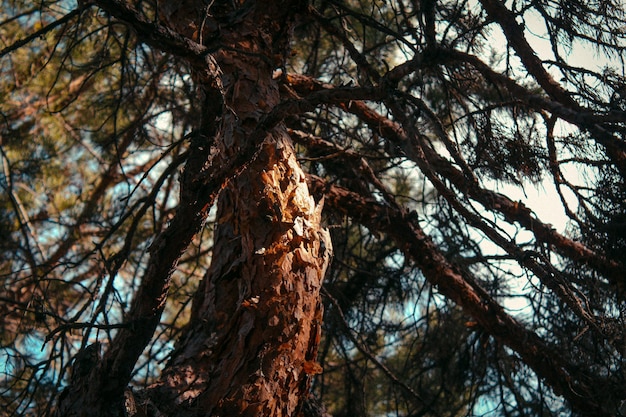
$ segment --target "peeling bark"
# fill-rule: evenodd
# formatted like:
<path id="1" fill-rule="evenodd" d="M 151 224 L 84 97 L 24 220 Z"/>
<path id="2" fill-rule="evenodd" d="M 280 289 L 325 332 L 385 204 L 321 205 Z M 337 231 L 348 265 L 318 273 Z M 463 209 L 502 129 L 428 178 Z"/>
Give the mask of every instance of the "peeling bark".
<path id="1" fill-rule="evenodd" d="M 257 160 L 224 190 L 220 198 L 213 262 L 196 296 L 191 321 L 160 383 L 151 388 L 169 414 L 188 415 L 198 408 L 210 415 L 262 415 L 275 416 L 292 415 L 306 396 L 308 378 L 320 370 L 315 362 L 322 314 L 319 292 L 330 254 L 330 242 L 325 231 L 319 226 L 321 205 L 316 205 L 308 192 L 304 175 L 296 163 L 288 136 L 280 134 L 268 140 Z M 177 403 L 178 410 L 170 409 Z"/>
<path id="2" fill-rule="evenodd" d="M 294 416 L 307 396 L 309 378 L 322 370 L 315 360 L 319 341 L 322 310 L 319 291 L 331 254 L 331 244 L 327 232 L 320 225 L 322 203 L 317 204 L 309 193 L 304 174 L 296 160 L 292 142 L 281 123 L 273 128 L 256 154 L 239 175 L 232 179 L 220 194 L 212 264 L 195 296 L 191 319 L 170 362 L 158 382 L 150 388 L 149 395 L 154 408 L 168 415 L 239 415 Z M 283 10 L 288 5 L 253 9 L 232 31 L 221 34 L 221 41 L 229 46 L 216 54 L 216 61 L 221 69 L 227 107 L 231 110 L 224 115 L 223 130 L 217 140 L 217 158 L 226 161 L 253 144 L 252 138 L 263 119 L 279 102 L 278 84 L 272 79 L 273 59 L 286 53 L 285 33 L 289 24 Z"/>

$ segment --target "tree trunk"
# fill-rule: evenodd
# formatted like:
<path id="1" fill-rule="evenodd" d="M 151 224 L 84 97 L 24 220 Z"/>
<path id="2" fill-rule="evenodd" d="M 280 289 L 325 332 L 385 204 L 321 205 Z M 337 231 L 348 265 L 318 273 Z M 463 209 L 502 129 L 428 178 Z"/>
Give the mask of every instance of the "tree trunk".
<path id="1" fill-rule="evenodd" d="M 292 142 L 282 125 L 277 125 L 268 135 L 253 159 L 237 177 L 232 179 L 220 193 L 212 264 L 196 293 L 190 321 L 161 379 L 150 390 L 151 403 L 165 415 L 201 415 L 291 416 L 296 414 L 307 394 L 309 377 L 321 370 L 315 361 L 319 339 L 322 310 L 319 292 L 331 252 L 328 233 L 320 227 L 321 204 L 317 205 L 309 193 L 304 175 L 296 160 Z M 227 161 L 253 143 L 253 136 L 262 118 L 279 103 L 278 85 L 271 74 L 287 52 L 287 34 L 291 25 L 290 4 L 273 4 L 269 5 L 258 4 L 252 10 L 239 12 L 240 23 L 219 34 L 224 47 L 215 55 L 222 72 L 227 111 L 223 118 L 223 129 L 216 142 L 218 160 Z"/>
<path id="2" fill-rule="evenodd" d="M 212 266 L 206 275 L 196 296 L 191 320 L 161 381 L 153 389 L 153 402 L 158 398 L 158 408 L 170 415 L 189 415 L 197 408 L 208 415 L 291 416 L 306 396 L 308 377 L 320 369 L 315 362 L 322 314 L 319 291 L 330 252 L 326 232 L 319 227 L 319 212 L 308 192 L 303 174 L 296 163 L 290 141 L 280 129 L 265 145 L 257 160 L 222 192 L 220 197 L 216 235 Z M 180 405 L 181 412 L 171 408 L 175 404 Z"/>

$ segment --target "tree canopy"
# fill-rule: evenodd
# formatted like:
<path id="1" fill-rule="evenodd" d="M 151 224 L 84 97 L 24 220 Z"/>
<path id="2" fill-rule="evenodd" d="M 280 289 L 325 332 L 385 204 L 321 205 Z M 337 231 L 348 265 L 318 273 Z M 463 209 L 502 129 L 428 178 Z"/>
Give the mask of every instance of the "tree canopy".
<path id="1" fill-rule="evenodd" d="M 220 0 L 39 0 L 2 0 L 0 14 L 0 402 L 4 415 L 57 415 L 64 398 L 78 398 L 97 373 L 105 398 L 133 398 L 137 410 L 125 403 L 126 416 L 192 415 L 192 405 L 226 403 L 231 398 L 198 394 L 224 384 L 217 370 L 240 371 L 222 357 L 249 356 L 245 373 L 294 381 L 284 394 L 291 411 L 255 415 L 358 416 L 626 416 L 626 92 L 626 4 L 617 0 L 318 0 L 304 1 Z M 302 350 L 301 370 L 264 376 L 265 358 L 282 358 L 280 350 Z M 254 332 L 247 316 L 256 314 L 293 339 Z M 215 382 L 181 382 L 194 366 L 213 376 Z M 266 302 L 290 305 L 267 314 L 263 290 L 270 287 L 280 294 Z M 156 400 L 174 389 L 179 395 L 169 408 Z M 289 292 L 280 277 L 295 282 Z M 324 277 L 320 289 L 312 270 Z"/>

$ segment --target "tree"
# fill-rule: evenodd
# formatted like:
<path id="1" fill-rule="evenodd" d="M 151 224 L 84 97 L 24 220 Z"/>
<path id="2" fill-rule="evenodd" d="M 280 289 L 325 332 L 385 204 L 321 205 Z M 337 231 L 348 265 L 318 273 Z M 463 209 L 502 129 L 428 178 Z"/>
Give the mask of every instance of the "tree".
<path id="1" fill-rule="evenodd" d="M 624 229 L 626 160 L 624 90 L 625 7 L 618 1 L 453 0 L 395 1 L 326 0 L 322 1 L 130 1 L 116 0 L 23 2 L 3 1 L 0 14 L 2 119 L 1 140 L 0 252 L 3 372 L 1 397 L 6 414 L 67 416 L 316 415 L 566 415 L 611 416 L 626 412 Z M 513 194 L 539 187 L 553 187 L 568 227 L 559 231 Z M 602 65 L 572 63 L 579 48 L 592 48 Z"/>

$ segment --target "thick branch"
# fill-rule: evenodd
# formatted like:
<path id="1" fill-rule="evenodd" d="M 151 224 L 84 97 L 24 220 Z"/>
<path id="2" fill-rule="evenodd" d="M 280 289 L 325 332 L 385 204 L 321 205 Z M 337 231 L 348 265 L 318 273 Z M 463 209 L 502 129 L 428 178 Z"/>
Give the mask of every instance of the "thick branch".
<path id="1" fill-rule="evenodd" d="M 203 176 L 203 172 L 212 167 L 207 167 L 210 149 L 209 140 L 218 132 L 222 103 L 222 91 L 213 90 L 213 95 L 203 110 L 203 131 L 192 139 L 188 160 L 181 181 L 181 201 L 168 228 L 159 234 L 149 248 L 150 258 L 139 288 L 135 295 L 126 319 L 129 326 L 120 329 L 102 360 L 93 370 L 89 378 L 80 381 L 88 385 L 81 387 L 70 387 L 68 396 L 60 401 L 58 415 L 80 415 L 81 409 L 91 409 L 99 415 L 118 415 L 124 390 L 130 380 L 132 371 L 137 360 L 150 340 L 159 322 L 165 305 L 171 277 L 181 256 L 203 224 L 211 207 L 224 183 L 235 173 L 236 169 L 231 163 L 213 171 L 211 175 Z"/>
<path id="2" fill-rule="evenodd" d="M 535 372 L 549 383 L 558 394 L 562 395 L 578 409 L 590 415 L 607 416 L 612 414 L 605 409 L 606 405 L 595 402 L 596 395 L 591 384 L 582 381 L 589 381 L 588 376 L 574 369 L 557 350 L 545 344 L 541 338 L 506 313 L 502 307 L 465 273 L 450 263 L 420 227 L 415 219 L 408 213 L 380 203 L 339 187 L 329 185 L 319 178 L 310 176 L 311 186 L 314 191 L 325 195 L 326 207 L 349 216 L 373 230 L 387 233 L 402 251 L 414 261 L 429 282 L 445 296 L 459 305 L 469 314 L 488 332 L 518 353 Z M 599 386 L 605 386 L 608 381 L 592 381 Z"/>
<path id="3" fill-rule="evenodd" d="M 134 8 L 124 1 L 116 0 L 96 0 L 94 3 L 112 16 L 129 25 L 135 32 L 139 40 L 157 49 L 185 59 L 185 60 L 202 68 L 206 65 L 207 60 L 212 60 L 210 53 L 215 52 L 218 48 L 210 48 L 200 44 L 180 34 L 165 26 L 147 20 Z"/>
<path id="4" fill-rule="evenodd" d="M 559 253 L 564 256 L 587 265 L 605 275 L 611 282 L 615 284 L 623 280 L 624 265 L 595 252 L 581 243 L 568 238 L 557 232 L 551 225 L 541 222 L 530 209 L 520 202 L 513 201 L 504 195 L 493 191 L 482 188 L 474 181 L 469 181 L 463 172 L 453 166 L 449 161 L 437 154 L 429 148 L 425 148 L 426 158 L 438 174 L 443 176 L 462 192 L 481 204 L 487 209 L 501 213 L 509 223 L 517 222 L 528 230 L 533 232 L 538 241 L 550 245 Z M 410 143 L 407 135 L 400 125 L 370 109 L 366 104 L 360 101 L 351 101 L 342 108 L 363 120 L 374 131 L 388 139 L 397 146 Z M 332 85 L 320 83 L 310 77 L 289 75 L 288 79 L 290 83 L 298 92 L 305 94 L 310 91 L 318 91 L 322 89 L 333 89 Z"/>
<path id="5" fill-rule="evenodd" d="M 553 78 L 545 69 L 541 61 L 526 39 L 524 33 L 523 25 L 518 24 L 513 13 L 508 10 L 501 1 L 495 0 L 479 0 L 490 17 L 500 25 L 509 43 L 518 55 L 527 71 L 533 76 L 550 97 L 562 104 L 572 109 L 576 110 L 580 109 L 578 105 L 571 97 Z"/>

